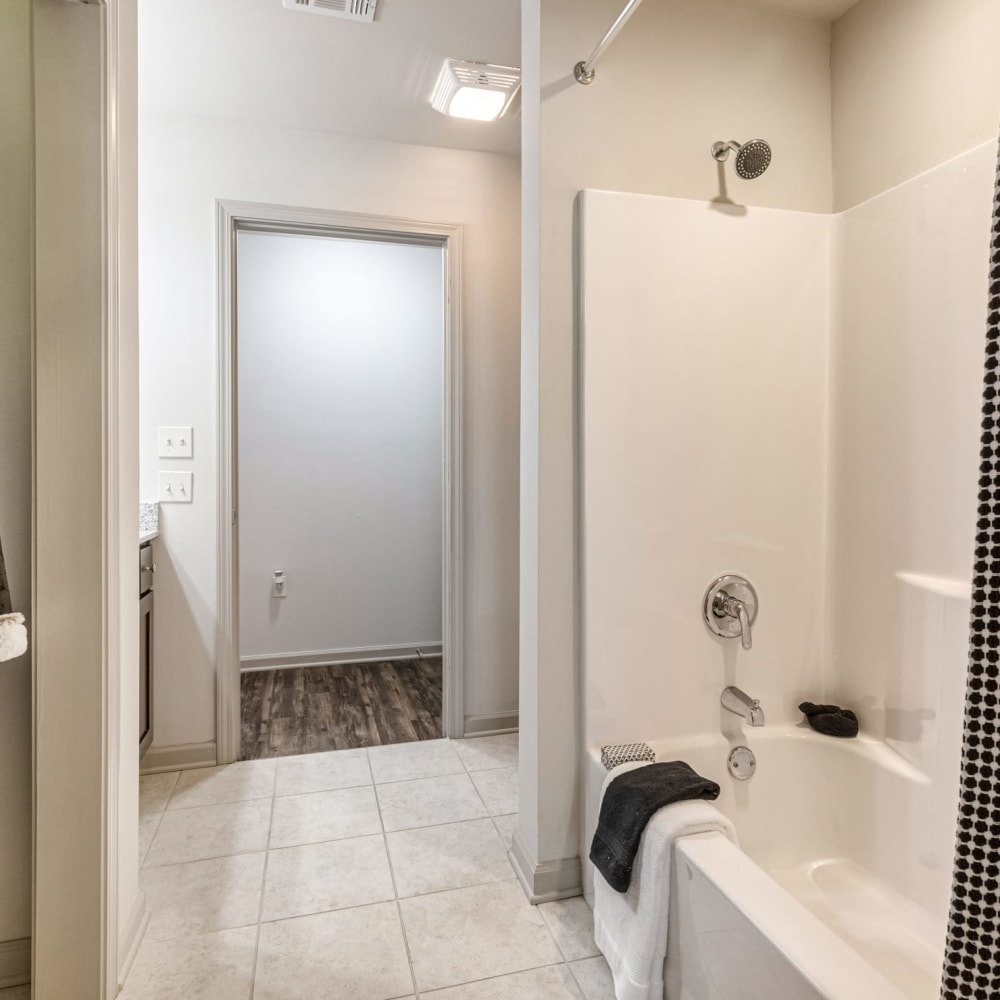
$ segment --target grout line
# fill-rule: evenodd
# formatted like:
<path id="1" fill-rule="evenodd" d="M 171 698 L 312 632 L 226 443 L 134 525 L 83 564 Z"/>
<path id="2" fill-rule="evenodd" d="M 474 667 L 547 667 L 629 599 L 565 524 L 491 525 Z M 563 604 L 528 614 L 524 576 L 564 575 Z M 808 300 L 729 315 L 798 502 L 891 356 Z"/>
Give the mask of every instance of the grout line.
<path id="1" fill-rule="evenodd" d="M 394 899 L 411 977 L 412 993 L 414 1000 L 420 1000 L 420 994 L 418 989 L 410 946 L 402 911 L 391 853 L 389 847 L 380 804 L 376 790 L 375 795 L 384 848 L 391 878 Z M 369 755 L 368 764 L 371 772 L 371 761 Z M 373 786 L 374 788 L 374 776 L 372 771 Z"/>
<path id="2" fill-rule="evenodd" d="M 270 848 L 270 839 L 276 800 L 277 776 L 278 769 L 276 765 L 274 772 L 272 788 L 271 807 L 264 853 L 264 861 L 261 879 L 260 897 L 257 917 L 255 942 L 252 966 L 251 970 L 249 1000 L 253 1000 L 255 986 L 263 912 L 265 899 L 266 880 Z"/>

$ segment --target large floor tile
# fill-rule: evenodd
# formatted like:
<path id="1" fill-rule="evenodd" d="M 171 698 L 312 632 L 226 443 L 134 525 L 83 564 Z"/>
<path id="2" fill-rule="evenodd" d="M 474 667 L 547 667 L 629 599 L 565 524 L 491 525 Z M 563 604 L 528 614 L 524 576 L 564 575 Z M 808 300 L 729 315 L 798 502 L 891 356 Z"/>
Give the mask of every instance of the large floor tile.
<path id="1" fill-rule="evenodd" d="M 463 770 L 460 774 L 398 782 L 377 786 L 378 799 L 386 831 L 394 831 L 485 817 L 487 813 L 468 775 Z"/>
<path id="2" fill-rule="evenodd" d="M 181 773 L 167 806 L 168 810 L 270 797 L 273 793 L 276 761 L 272 760 L 238 762 L 217 767 L 189 769 Z"/>
<path id="3" fill-rule="evenodd" d="M 139 811 L 141 817 L 161 812 L 165 809 L 179 777 L 179 772 L 173 771 L 140 776 Z"/>
<path id="4" fill-rule="evenodd" d="M 595 956 L 599 954 L 593 935 L 593 913 L 583 896 L 571 898 L 544 903 L 538 907 L 566 960 L 571 961 Z"/>
<path id="5" fill-rule="evenodd" d="M 261 929 L 253 1000 L 383 1000 L 412 995 L 413 987 L 395 902 L 389 902 L 267 923 Z"/>
<path id="6" fill-rule="evenodd" d="M 162 816 L 161 812 L 139 817 L 138 827 L 138 859 L 140 867 L 144 864 L 149 850 L 160 823 Z"/>
<path id="7" fill-rule="evenodd" d="M 373 747 L 369 748 L 369 757 L 375 782 L 380 783 L 407 780 L 458 773 L 465 770 L 450 741 L 444 740 L 421 741 Z"/>
<path id="8" fill-rule="evenodd" d="M 511 767 L 470 772 L 470 776 L 483 799 L 491 815 L 502 815 L 517 812 L 519 807 L 518 769 Z"/>
<path id="9" fill-rule="evenodd" d="M 169 810 L 164 813 L 146 858 L 146 867 L 174 864 L 209 858 L 261 851 L 266 848 L 272 801 L 268 798 L 245 802 L 231 803 L 178 810 Z"/>
<path id="10" fill-rule="evenodd" d="M 250 991 L 257 927 L 248 927 L 205 935 L 163 941 L 144 939 L 119 1000 L 247 1000 Z"/>
<path id="11" fill-rule="evenodd" d="M 562 958 L 540 914 L 530 905 L 517 882 L 502 882 L 409 898 L 400 902 L 418 988 L 421 992 L 563 962 Z"/>
<path id="12" fill-rule="evenodd" d="M 389 833 L 386 838 L 393 867 L 398 895 L 404 897 L 486 883 L 510 880 L 513 874 L 504 846 L 490 819 L 475 820 Z"/>
<path id="13" fill-rule="evenodd" d="M 365 836 L 381 832 L 378 809 L 373 786 L 358 787 L 275 798 L 270 843 L 271 849 L 331 840 Z"/>
<path id="14" fill-rule="evenodd" d="M 269 851 L 264 897 L 263 919 L 268 921 L 394 899 L 393 884 L 383 837 L 379 835 L 292 847 Z"/>
<path id="15" fill-rule="evenodd" d="M 277 761 L 277 777 L 275 794 L 280 796 L 361 786 L 373 783 L 367 751 L 363 749 L 334 751 L 282 758 Z"/>
<path id="16" fill-rule="evenodd" d="M 518 767 L 518 734 L 503 734 L 501 735 L 454 740 L 452 744 L 468 771 L 505 767 Z"/>
<path id="17" fill-rule="evenodd" d="M 609 967 L 603 956 L 599 956 L 570 963 L 570 968 L 579 986 L 584 1000 L 615 1000 L 614 981 Z"/>
<path id="18" fill-rule="evenodd" d="M 422 997 L 428 1000 L 580 1000 L 580 994 L 574 979 L 565 965 L 557 965 L 489 979 L 436 991 L 422 993 Z"/>
<path id="19" fill-rule="evenodd" d="M 512 814 L 494 815 L 492 818 L 504 844 L 505 848 L 510 849 L 512 838 L 518 827 L 519 816 L 517 812 Z"/>
<path id="20" fill-rule="evenodd" d="M 145 937 L 152 940 L 182 937 L 256 924 L 259 916 L 265 854 L 261 852 L 144 869 L 139 882 L 147 895 L 147 906 L 151 916 Z"/>

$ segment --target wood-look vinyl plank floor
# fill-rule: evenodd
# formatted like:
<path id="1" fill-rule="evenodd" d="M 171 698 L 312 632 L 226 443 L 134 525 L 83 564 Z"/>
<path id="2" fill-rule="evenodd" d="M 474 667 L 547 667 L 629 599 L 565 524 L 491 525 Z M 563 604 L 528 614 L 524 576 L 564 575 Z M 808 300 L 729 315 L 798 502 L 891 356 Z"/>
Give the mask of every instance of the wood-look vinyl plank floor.
<path id="1" fill-rule="evenodd" d="M 440 738 L 442 734 L 442 659 L 416 659 L 354 664 L 343 664 L 243 673 L 241 677 L 241 759 L 247 760 Z"/>

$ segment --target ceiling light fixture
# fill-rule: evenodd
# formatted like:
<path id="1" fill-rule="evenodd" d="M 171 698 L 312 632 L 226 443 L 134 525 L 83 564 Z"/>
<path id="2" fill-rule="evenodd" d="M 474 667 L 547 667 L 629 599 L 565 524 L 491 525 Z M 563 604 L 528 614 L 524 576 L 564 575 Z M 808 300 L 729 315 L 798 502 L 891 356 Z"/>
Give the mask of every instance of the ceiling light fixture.
<path id="1" fill-rule="evenodd" d="M 509 110 L 520 89 L 520 68 L 509 67 L 447 59 L 442 66 L 431 99 L 432 108 L 448 116 L 484 121 L 495 121 Z"/>

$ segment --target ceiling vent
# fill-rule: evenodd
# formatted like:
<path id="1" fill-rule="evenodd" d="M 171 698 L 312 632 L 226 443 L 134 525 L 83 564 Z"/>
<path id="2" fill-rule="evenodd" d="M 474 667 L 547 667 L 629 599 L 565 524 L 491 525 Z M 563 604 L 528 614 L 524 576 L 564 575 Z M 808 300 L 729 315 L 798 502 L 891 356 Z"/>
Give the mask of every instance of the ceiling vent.
<path id="1" fill-rule="evenodd" d="M 283 0 L 283 8 L 343 18 L 370 22 L 374 22 L 377 0 Z"/>

